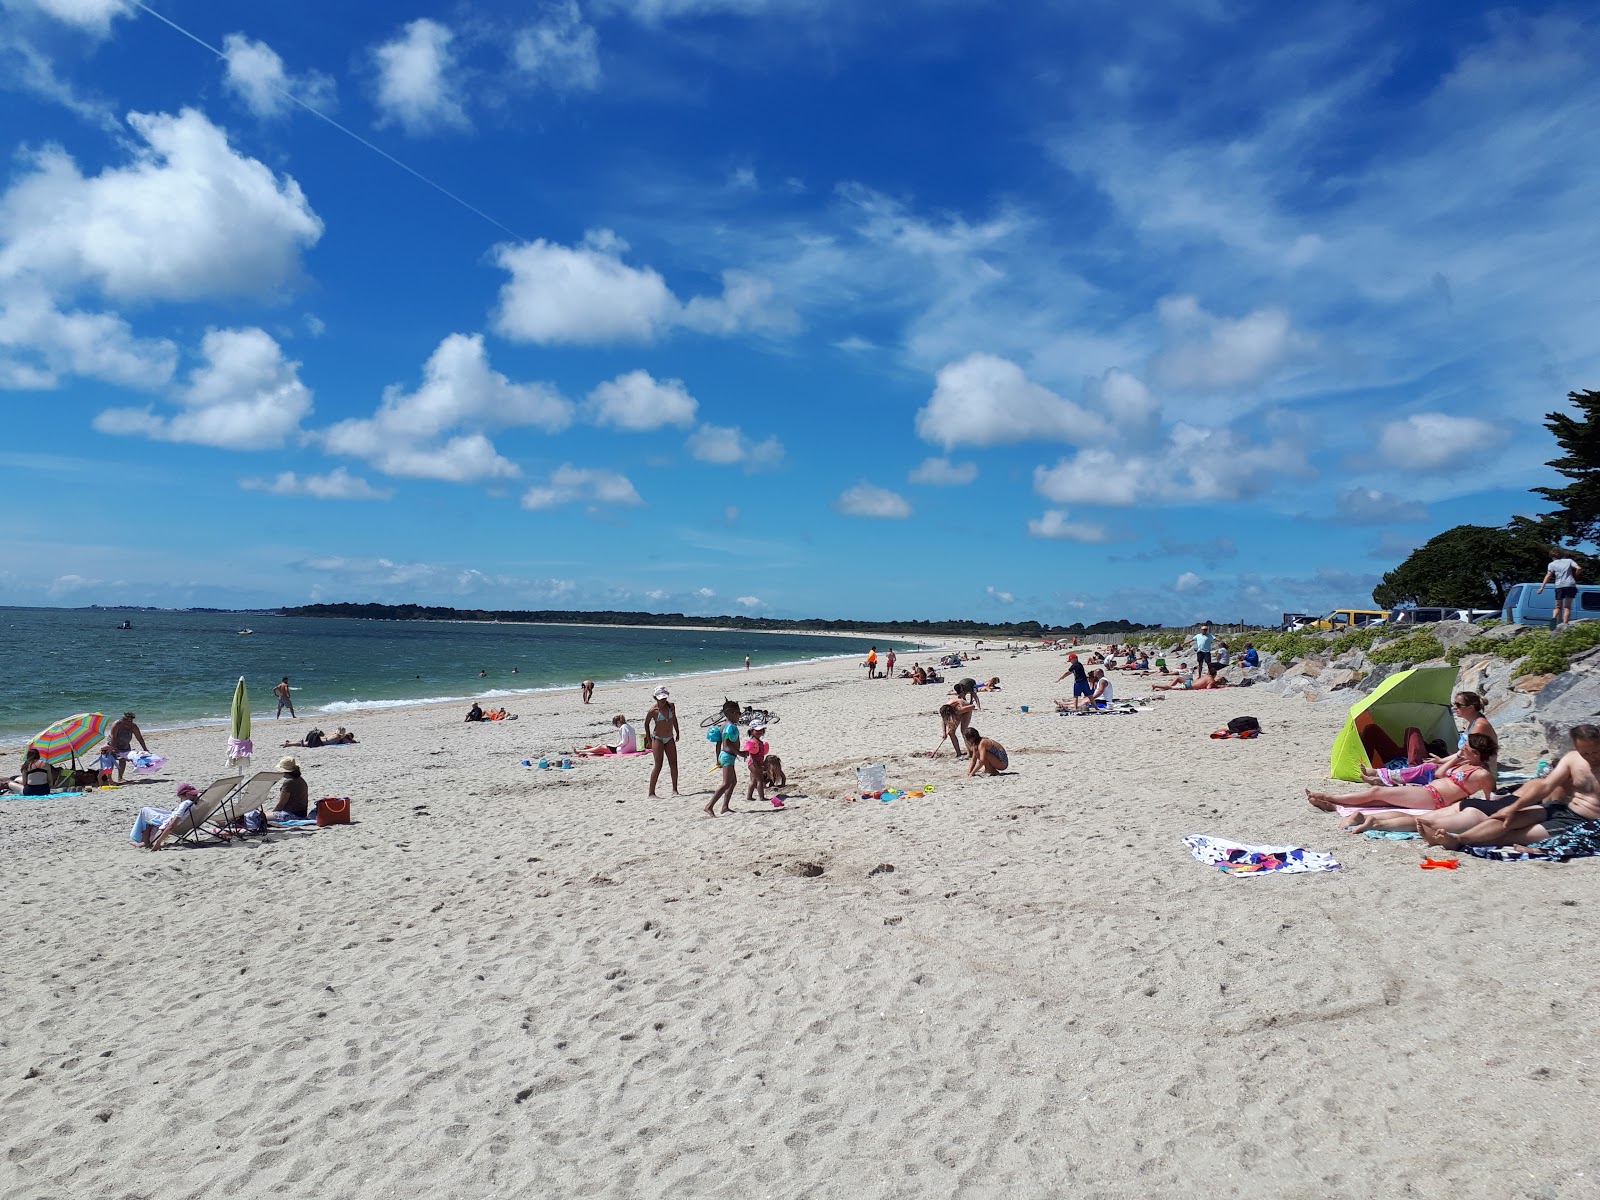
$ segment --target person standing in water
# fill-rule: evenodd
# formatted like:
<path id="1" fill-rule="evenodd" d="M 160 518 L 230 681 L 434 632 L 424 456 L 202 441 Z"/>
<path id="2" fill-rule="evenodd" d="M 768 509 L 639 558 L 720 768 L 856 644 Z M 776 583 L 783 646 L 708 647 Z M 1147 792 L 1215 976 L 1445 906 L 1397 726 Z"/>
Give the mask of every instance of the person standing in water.
<path id="1" fill-rule="evenodd" d="M 297 717 L 292 702 L 290 682 L 288 676 L 284 676 L 278 685 L 274 685 L 273 692 L 277 699 L 277 707 L 276 718 L 281 719 L 282 712 L 286 706 L 292 718 Z"/>

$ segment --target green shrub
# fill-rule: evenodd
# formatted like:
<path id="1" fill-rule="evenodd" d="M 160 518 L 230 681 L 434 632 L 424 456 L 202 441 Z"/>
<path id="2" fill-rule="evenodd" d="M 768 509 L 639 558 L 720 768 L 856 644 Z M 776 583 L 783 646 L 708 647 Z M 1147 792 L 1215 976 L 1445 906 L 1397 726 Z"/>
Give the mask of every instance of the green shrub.
<path id="1" fill-rule="evenodd" d="M 1370 662 L 1386 664 L 1412 664 L 1445 657 L 1445 648 L 1431 632 L 1416 631 L 1377 645 L 1366 653 Z"/>

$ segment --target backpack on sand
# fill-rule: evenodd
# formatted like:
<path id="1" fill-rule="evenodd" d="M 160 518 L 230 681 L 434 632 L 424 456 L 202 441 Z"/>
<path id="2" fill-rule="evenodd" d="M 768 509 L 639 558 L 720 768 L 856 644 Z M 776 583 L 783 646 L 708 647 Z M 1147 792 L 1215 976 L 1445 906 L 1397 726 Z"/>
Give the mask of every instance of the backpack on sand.
<path id="1" fill-rule="evenodd" d="M 1229 733 L 1237 736 L 1245 734 L 1258 734 L 1262 731 L 1258 719 L 1253 716 L 1241 716 L 1228 720 L 1227 729 Z"/>

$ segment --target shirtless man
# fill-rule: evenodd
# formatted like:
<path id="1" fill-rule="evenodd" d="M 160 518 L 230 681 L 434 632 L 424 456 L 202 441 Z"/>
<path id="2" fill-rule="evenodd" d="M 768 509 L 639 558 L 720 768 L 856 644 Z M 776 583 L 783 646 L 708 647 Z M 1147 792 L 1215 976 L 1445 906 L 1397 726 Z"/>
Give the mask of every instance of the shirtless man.
<path id="1" fill-rule="evenodd" d="M 149 749 L 135 720 L 135 712 L 128 711 L 108 730 L 108 742 L 111 750 L 117 757 L 116 781 L 122 783 L 128 761 L 132 756 L 132 741 L 136 739 L 143 750 L 148 753 Z"/>
<path id="2" fill-rule="evenodd" d="M 1482 763 L 1497 752 L 1496 742 L 1485 734 L 1468 734 L 1468 747 L 1473 753 L 1464 757 L 1460 766 L 1438 774 L 1432 782 L 1398 787 L 1375 786 L 1357 793 L 1341 794 L 1306 791 L 1307 800 L 1313 807 L 1332 813 L 1339 804 L 1355 808 L 1386 807 L 1420 810 L 1444 809 L 1455 805 L 1480 791 L 1489 800 L 1493 789 L 1493 777 Z"/>
<path id="3" fill-rule="evenodd" d="M 285 706 L 289 709 L 292 718 L 297 717 L 292 702 L 289 677 L 284 676 L 279 684 L 274 686 L 273 692 L 277 699 L 276 719 L 280 718 Z"/>
<path id="4" fill-rule="evenodd" d="M 1508 803 L 1459 833 L 1421 819 L 1418 828 L 1427 843 L 1454 850 L 1464 845 L 1502 845 L 1525 846 L 1554 837 L 1585 821 L 1600 821 L 1600 726 L 1582 724 L 1569 730 L 1574 749 L 1566 753 L 1548 776 L 1525 783 Z"/>

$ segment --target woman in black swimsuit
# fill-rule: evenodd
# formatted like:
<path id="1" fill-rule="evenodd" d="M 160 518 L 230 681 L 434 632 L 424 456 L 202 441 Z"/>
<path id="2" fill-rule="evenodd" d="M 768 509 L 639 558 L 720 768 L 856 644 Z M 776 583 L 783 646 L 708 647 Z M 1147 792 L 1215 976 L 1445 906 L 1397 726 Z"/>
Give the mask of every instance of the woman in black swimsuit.
<path id="1" fill-rule="evenodd" d="M 25 796 L 50 795 L 55 770 L 43 760 L 37 748 L 30 746 L 26 751 L 20 775 L 6 782 L 7 789 L 19 792 Z"/>
<path id="2" fill-rule="evenodd" d="M 679 795 L 678 782 L 677 740 L 680 732 L 675 707 L 670 700 L 668 689 L 662 687 L 654 695 L 655 702 L 646 715 L 645 724 L 646 732 L 654 758 L 648 786 L 647 798 L 656 798 L 656 788 L 664 760 L 668 764 L 673 795 Z"/>

